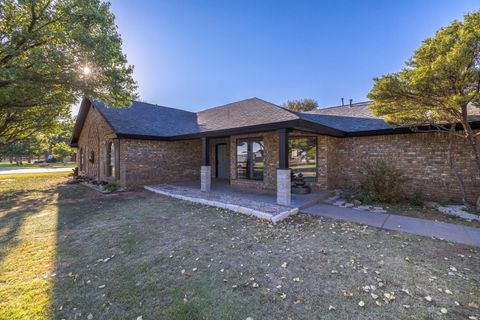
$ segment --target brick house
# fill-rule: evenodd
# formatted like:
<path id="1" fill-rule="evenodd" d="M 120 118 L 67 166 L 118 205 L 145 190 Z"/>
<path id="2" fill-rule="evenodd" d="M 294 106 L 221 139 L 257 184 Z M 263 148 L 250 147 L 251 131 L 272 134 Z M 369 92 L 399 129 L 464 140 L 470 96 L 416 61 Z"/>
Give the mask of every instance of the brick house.
<path id="1" fill-rule="evenodd" d="M 130 108 L 108 108 L 102 102 L 83 99 L 74 129 L 71 145 L 78 148 L 77 164 L 81 175 L 131 188 L 149 184 L 196 180 L 201 180 L 201 189 L 208 191 L 211 178 L 228 180 L 230 184 L 259 189 L 277 189 L 278 203 L 288 203 L 290 196 L 290 170 L 303 173 L 306 180 L 315 188 L 322 189 L 345 188 L 355 185 L 359 180 L 359 169 L 363 162 L 383 158 L 402 168 L 409 177 L 409 190 L 421 189 L 427 197 L 434 199 L 460 199 L 457 183 L 447 163 L 447 136 L 443 133 L 425 133 L 413 132 L 407 127 L 393 127 L 371 113 L 367 102 L 322 109 L 304 113 L 294 112 L 257 98 L 253 98 L 197 112 L 192 112 L 135 101 Z M 471 174 L 475 169 L 473 157 L 469 148 L 463 140 L 458 139 L 455 146 L 455 158 L 464 179 L 469 200 L 474 201 L 480 194 L 480 181 Z M 472 115 L 472 125 L 477 131 L 480 127 L 480 115 Z"/>

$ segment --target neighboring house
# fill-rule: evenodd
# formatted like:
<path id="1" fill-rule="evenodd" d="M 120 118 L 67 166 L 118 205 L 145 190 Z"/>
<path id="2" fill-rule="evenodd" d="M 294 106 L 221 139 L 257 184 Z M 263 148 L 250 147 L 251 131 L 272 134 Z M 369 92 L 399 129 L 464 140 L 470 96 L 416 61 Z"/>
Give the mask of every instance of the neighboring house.
<path id="1" fill-rule="evenodd" d="M 447 162 L 447 136 L 443 133 L 424 133 L 412 132 L 408 127 L 393 127 L 371 113 L 368 102 L 322 109 L 304 113 L 294 112 L 257 98 L 252 98 L 195 113 L 136 101 L 129 108 L 109 108 L 99 101 L 83 100 L 74 130 L 71 145 L 78 148 L 77 162 L 80 174 L 99 180 L 112 182 L 125 187 L 134 187 L 152 184 L 202 179 L 202 190 L 209 190 L 210 178 L 227 179 L 233 185 L 262 189 L 277 189 L 278 203 L 288 203 L 290 198 L 290 168 L 303 174 L 314 188 L 322 189 L 345 188 L 358 184 L 362 162 L 383 158 L 404 170 L 409 177 L 409 190 L 421 189 L 427 197 L 438 199 L 460 199 L 458 185 Z M 480 195 L 480 181 L 474 179 L 474 161 L 469 148 L 463 140 L 457 139 L 455 147 L 455 159 L 464 178 L 469 199 L 473 201 Z M 471 118 L 474 129 L 480 129 L 480 116 L 475 115 Z"/>

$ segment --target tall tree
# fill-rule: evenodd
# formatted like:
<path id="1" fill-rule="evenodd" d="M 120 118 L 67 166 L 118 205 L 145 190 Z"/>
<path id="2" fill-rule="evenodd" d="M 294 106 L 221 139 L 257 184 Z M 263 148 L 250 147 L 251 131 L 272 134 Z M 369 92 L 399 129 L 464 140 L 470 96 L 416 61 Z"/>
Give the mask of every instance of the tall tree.
<path id="1" fill-rule="evenodd" d="M 290 100 L 283 104 L 283 107 L 293 111 L 300 112 L 307 111 L 311 111 L 317 108 L 318 108 L 318 104 L 316 100 L 307 98 L 306 99 L 296 100 Z"/>
<path id="2" fill-rule="evenodd" d="M 439 29 L 434 37 L 426 39 L 407 62 L 405 68 L 399 72 L 387 75 L 374 79 L 375 84 L 368 96 L 373 102 L 371 109 L 376 116 L 384 116 L 387 121 L 395 124 L 415 126 L 428 124 L 440 131 L 448 132 L 451 140 L 454 136 L 458 136 L 466 140 L 474 157 L 478 171 L 480 175 L 480 151 L 478 139 L 480 133 L 473 130 L 469 122 L 471 113 L 479 111 L 480 101 L 480 10 L 465 15 L 463 21 L 453 21 L 449 26 Z M 449 162 L 461 186 L 463 183 L 449 153 Z M 459 126 L 461 130 L 449 130 L 453 126 Z M 452 142 L 447 150 L 452 151 Z"/>
<path id="3" fill-rule="evenodd" d="M 126 56 L 122 53 L 120 36 L 117 31 L 114 17 L 110 10 L 110 4 L 99 0 L 1 0 L 0 5 L 0 145 L 9 144 L 32 135 L 34 131 L 49 130 L 49 123 L 63 117 L 72 104 L 81 96 L 104 100 L 106 104 L 113 106 L 127 106 L 135 96 L 136 84 L 132 77 L 133 67 L 127 64 Z"/>

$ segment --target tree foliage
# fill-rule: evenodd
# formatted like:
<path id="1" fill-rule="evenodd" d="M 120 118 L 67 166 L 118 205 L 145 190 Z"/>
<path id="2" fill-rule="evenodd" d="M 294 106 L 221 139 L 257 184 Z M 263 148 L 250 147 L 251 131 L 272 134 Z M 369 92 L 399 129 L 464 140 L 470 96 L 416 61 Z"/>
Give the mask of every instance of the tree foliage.
<path id="1" fill-rule="evenodd" d="M 133 67 L 127 64 L 126 56 L 122 53 L 120 36 L 117 31 L 113 14 L 109 10 L 110 4 L 97 0 L 1 0 L 0 5 L 0 145 L 10 144 L 20 139 L 26 139 L 36 131 L 49 131 L 53 123 L 66 115 L 70 107 L 81 96 L 103 100 L 108 106 L 128 106 L 134 97 L 136 84 L 132 78 Z"/>
<path id="2" fill-rule="evenodd" d="M 26 139 L 21 140 L 9 145 L 6 145 L 0 148 L 0 155 L 4 157 L 14 157 L 12 158 L 25 157 L 39 155 L 43 152 L 48 148 L 48 143 L 43 136 L 39 135 L 35 135 Z"/>
<path id="3" fill-rule="evenodd" d="M 406 64 L 406 68 L 396 73 L 386 75 L 375 79 L 375 84 L 368 96 L 373 102 L 371 109 L 375 115 L 385 117 L 386 121 L 397 124 L 415 126 L 423 124 L 429 124 L 440 130 L 447 131 L 451 125 L 460 124 L 463 130 L 460 134 L 469 142 L 475 155 L 480 172 L 480 155 L 477 144 L 478 133 L 474 133 L 469 123 L 469 116 L 471 112 L 480 106 L 480 11 L 464 15 L 464 21 L 454 21 L 448 26 L 437 31 L 434 37 L 426 39 Z"/>
<path id="4" fill-rule="evenodd" d="M 55 144 L 52 148 L 52 154 L 55 158 L 60 159 L 67 157 L 73 154 L 73 149 L 67 143 L 62 141 Z"/>
<path id="5" fill-rule="evenodd" d="M 316 100 L 307 98 L 306 99 L 296 100 L 290 100 L 283 104 L 283 108 L 284 107 L 290 110 L 298 112 L 311 111 L 317 108 L 318 108 L 318 104 Z"/>

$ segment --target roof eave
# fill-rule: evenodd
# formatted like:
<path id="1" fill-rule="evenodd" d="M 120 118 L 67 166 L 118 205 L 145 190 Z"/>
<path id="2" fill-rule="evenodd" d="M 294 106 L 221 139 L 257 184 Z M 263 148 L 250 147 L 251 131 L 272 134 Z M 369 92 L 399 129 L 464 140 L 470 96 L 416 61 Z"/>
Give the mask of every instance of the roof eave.
<path id="1" fill-rule="evenodd" d="M 388 135 L 410 133 L 426 133 L 436 131 L 441 131 L 435 127 L 431 125 L 424 125 L 422 126 L 418 126 L 414 128 L 405 126 L 401 127 L 396 127 L 384 129 L 372 130 L 356 131 L 346 132 L 344 137 L 371 136 L 378 135 Z M 480 121 L 469 121 L 470 125 L 473 130 L 480 129 Z M 464 129 L 461 124 L 456 124 L 456 131 Z M 451 126 L 447 125 L 445 126 L 447 129 Z"/>
<path id="2" fill-rule="evenodd" d="M 271 123 L 227 129 L 207 131 L 193 134 L 181 135 L 171 137 L 171 140 L 182 140 L 206 137 L 220 137 L 234 135 L 239 135 L 276 130 L 286 128 L 293 128 L 301 130 L 315 130 L 316 133 L 334 136 L 341 136 L 345 133 L 341 131 L 299 119 Z"/>

